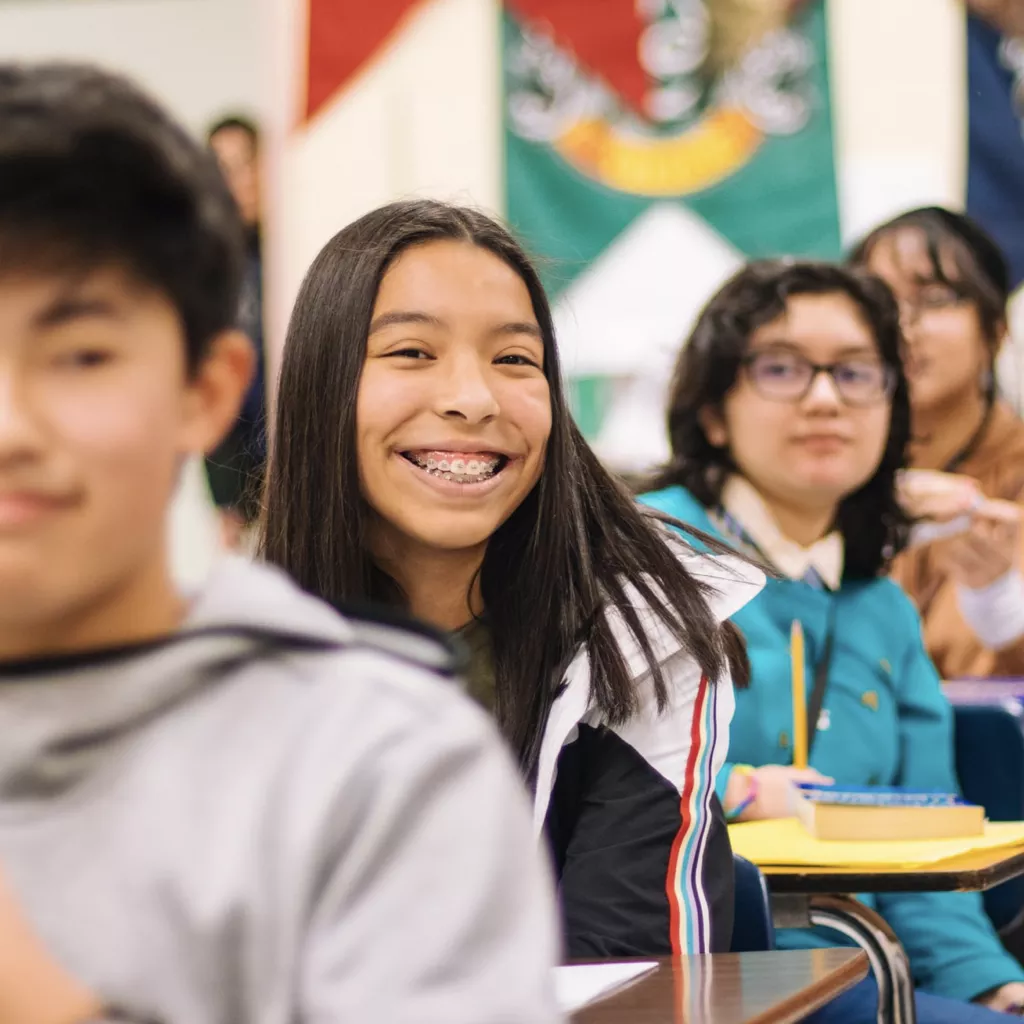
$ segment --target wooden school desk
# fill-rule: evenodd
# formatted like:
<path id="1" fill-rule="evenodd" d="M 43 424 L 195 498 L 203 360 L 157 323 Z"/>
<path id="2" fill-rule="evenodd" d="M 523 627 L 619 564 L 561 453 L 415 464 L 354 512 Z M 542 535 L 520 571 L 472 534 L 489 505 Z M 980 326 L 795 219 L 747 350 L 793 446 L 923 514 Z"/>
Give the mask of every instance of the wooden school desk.
<path id="1" fill-rule="evenodd" d="M 1018 847 L 976 851 L 932 865 L 906 868 L 761 867 L 771 895 L 773 919 L 777 928 L 819 925 L 830 927 L 855 941 L 866 952 L 879 988 L 878 1024 L 916 1024 L 912 979 L 904 950 L 887 924 L 877 913 L 847 894 L 860 893 L 982 891 L 1024 874 L 1024 850 Z"/>
<path id="2" fill-rule="evenodd" d="M 602 1001 L 576 1012 L 571 1019 L 574 1024 L 791 1024 L 824 1005 L 868 975 L 868 957 L 860 950 L 846 948 L 721 954 L 661 959 L 657 970 Z"/>

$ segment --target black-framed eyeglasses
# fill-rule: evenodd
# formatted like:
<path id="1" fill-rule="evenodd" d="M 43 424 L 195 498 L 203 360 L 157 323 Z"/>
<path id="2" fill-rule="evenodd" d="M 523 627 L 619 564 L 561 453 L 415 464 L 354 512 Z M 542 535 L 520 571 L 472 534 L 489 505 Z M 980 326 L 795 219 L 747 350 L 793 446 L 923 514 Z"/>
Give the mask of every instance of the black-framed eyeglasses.
<path id="1" fill-rule="evenodd" d="M 824 372 L 829 376 L 838 395 L 845 404 L 860 407 L 876 405 L 890 398 L 895 388 L 896 374 L 893 368 L 878 360 L 867 358 L 854 358 L 827 364 L 817 364 L 796 352 L 780 350 L 749 353 L 741 362 L 747 377 L 757 392 L 771 401 L 799 402 L 809 393 L 817 377 Z"/>

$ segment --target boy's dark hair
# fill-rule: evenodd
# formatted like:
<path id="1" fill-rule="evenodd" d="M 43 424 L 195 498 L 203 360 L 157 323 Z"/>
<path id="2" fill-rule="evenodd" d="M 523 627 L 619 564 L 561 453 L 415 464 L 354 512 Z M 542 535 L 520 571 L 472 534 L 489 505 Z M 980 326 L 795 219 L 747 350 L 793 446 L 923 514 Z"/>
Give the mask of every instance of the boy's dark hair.
<path id="1" fill-rule="evenodd" d="M 544 343 L 544 371 L 550 390 L 552 421 L 544 468 L 537 485 L 490 539 L 479 574 L 493 646 L 497 720 L 528 775 L 535 766 L 543 728 L 566 667 L 583 644 L 591 659 L 594 701 L 613 723 L 622 721 L 637 708 L 638 698 L 627 663 L 604 612 L 617 606 L 648 662 L 660 705 L 668 699 L 666 682 L 635 604 L 638 595 L 711 679 L 730 668 L 738 686 L 746 683 L 749 668 L 740 636 L 730 622 L 718 626 L 707 603 L 709 587 L 689 573 L 671 549 L 666 528 L 636 505 L 626 490 L 603 468 L 572 421 L 562 387 L 551 310 L 535 268 L 507 230 L 482 213 L 432 200 L 399 202 L 364 215 L 329 241 L 309 269 L 292 312 L 281 371 L 275 440 L 267 483 L 263 546 L 267 560 L 284 568 L 300 585 L 330 602 L 375 601 L 401 606 L 405 600 L 395 581 L 373 562 L 367 540 L 373 516 L 361 494 L 355 410 L 372 314 L 382 276 L 409 247 L 447 240 L 476 246 L 497 256 L 520 277 L 529 293 Z"/>
<path id="2" fill-rule="evenodd" d="M 248 136 L 254 152 L 259 148 L 260 132 L 254 121 L 242 115 L 233 114 L 223 117 L 212 124 L 207 131 L 207 140 L 211 141 L 220 131 L 237 130 L 242 132 Z"/>
<path id="3" fill-rule="evenodd" d="M 180 315 L 186 339 L 188 370 L 197 368 L 215 335 L 235 324 L 243 262 L 242 229 L 236 209 L 212 156 L 155 103 L 125 79 L 87 66 L 54 63 L 34 65 L 0 64 L 0 271 L 80 273 L 105 265 L 117 266 L 167 297 Z"/>
<path id="4" fill-rule="evenodd" d="M 677 360 L 670 391 L 668 423 L 672 457 L 650 485 L 654 490 L 681 484 L 709 509 L 718 505 L 727 476 L 736 469 L 728 450 L 711 445 L 699 420 L 702 409 L 719 406 L 737 381 L 753 332 L 784 314 L 791 296 L 842 294 L 854 302 L 875 338 L 880 356 L 896 380 L 887 442 L 877 471 L 863 486 L 840 502 L 836 524 L 845 541 L 845 576 L 850 579 L 868 579 L 883 573 L 889 560 L 907 544 L 910 522 L 896 499 L 896 473 L 903 467 L 910 436 L 909 391 L 901 357 L 903 343 L 898 306 L 885 283 L 864 271 L 821 263 L 768 260 L 750 263 L 722 287 L 706 306 Z"/>

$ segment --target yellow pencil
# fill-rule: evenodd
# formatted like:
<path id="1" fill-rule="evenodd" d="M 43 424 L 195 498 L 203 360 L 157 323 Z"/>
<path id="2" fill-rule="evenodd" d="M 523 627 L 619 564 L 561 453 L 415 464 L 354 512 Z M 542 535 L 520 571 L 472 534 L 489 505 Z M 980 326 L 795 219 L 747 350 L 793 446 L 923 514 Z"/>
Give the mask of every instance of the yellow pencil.
<path id="1" fill-rule="evenodd" d="M 807 735 L 807 715 L 805 669 L 805 640 L 802 625 L 799 620 L 794 620 L 791 627 L 790 647 L 793 712 L 793 766 L 799 768 L 806 768 L 808 764 Z"/>

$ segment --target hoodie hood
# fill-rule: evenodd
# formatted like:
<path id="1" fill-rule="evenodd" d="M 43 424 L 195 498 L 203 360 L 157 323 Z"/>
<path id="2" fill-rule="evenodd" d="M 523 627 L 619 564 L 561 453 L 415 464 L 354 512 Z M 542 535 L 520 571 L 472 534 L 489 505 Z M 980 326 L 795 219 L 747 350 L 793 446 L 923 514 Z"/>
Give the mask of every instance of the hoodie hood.
<path id="1" fill-rule="evenodd" d="M 292 651 L 327 649 L 353 642 L 357 634 L 351 624 L 321 602 L 304 594 L 279 570 L 227 556 L 216 564 L 179 630 L 164 639 L 127 647 L 0 666 L 0 732 L 6 738 L 0 748 L 0 801 L 49 796 L 69 788 L 91 772 L 113 747 L 129 738 L 168 707 L 196 695 L 204 687 L 216 685 L 230 669 L 275 650 Z"/>

